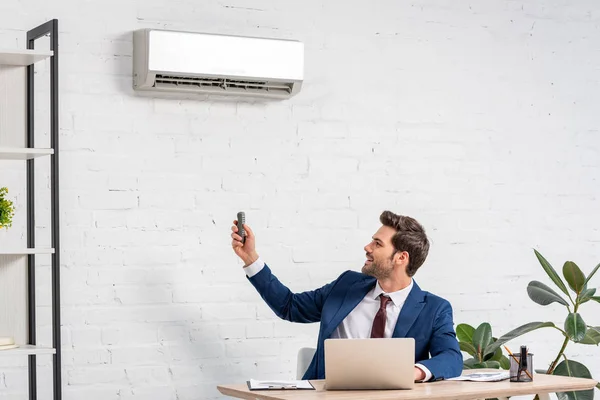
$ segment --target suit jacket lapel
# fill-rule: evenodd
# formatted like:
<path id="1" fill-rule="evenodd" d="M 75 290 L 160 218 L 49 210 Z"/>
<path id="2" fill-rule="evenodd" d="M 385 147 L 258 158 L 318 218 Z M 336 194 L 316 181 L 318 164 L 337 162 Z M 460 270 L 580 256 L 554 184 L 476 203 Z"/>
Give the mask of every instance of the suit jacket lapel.
<path id="1" fill-rule="evenodd" d="M 371 277 L 365 277 L 362 279 L 357 281 L 347 289 L 344 300 L 341 303 L 339 308 L 324 330 L 324 334 L 323 339 L 329 338 L 333 332 L 343 320 L 362 300 L 365 296 L 373 287 L 375 285 L 376 279 Z"/>
<path id="2" fill-rule="evenodd" d="M 424 293 L 417 284 L 415 281 L 413 286 L 401 310 L 392 337 L 405 337 L 410 328 L 412 327 L 423 308 L 425 304 L 425 298 Z"/>

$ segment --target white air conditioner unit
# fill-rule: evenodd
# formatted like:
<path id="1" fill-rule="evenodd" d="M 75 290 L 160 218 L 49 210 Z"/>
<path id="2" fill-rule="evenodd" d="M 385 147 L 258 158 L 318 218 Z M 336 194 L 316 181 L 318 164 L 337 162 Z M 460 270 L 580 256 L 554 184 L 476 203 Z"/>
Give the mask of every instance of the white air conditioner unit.
<path id="1" fill-rule="evenodd" d="M 262 97 L 286 99 L 298 93 L 302 85 L 304 68 L 304 44 L 298 41 L 234 36 L 146 29 L 134 31 L 133 42 L 133 70 L 134 89 L 144 91 L 234 95 L 246 95 Z"/>

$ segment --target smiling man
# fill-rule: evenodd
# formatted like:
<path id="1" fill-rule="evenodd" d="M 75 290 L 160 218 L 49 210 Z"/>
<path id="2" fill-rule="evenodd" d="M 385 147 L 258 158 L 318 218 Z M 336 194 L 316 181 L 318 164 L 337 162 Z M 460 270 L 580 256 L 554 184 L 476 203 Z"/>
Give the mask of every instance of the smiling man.
<path id="1" fill-rule="evenodd" d="M 248 278 L 271 309 L 282 319 L 299 323 L 321 322 L 316 353 L 303 379 L 324 379 L 324 340 L 330 338 L 397 338 L 410 337 L 415 339 L 415 381 L 439 380 L 459 376 L 462 370 L 462 358 L 454 329 L 452 309 L 448 301 L 422 290 L 412 278 L 426 259 L 429 249 L 429 241 L 422 226 L 413 218 L 384 211 L 380 217 L 381 226 L 373 236 L 371 242 L 365 246 L 366 260 L 361 272 L 346 271 L 334 281 L 316 290 L 294 294 L 274 276 L 270 269 L 257 255 L 255 237 L 250 227 L 244 225 L 247 235 L 244 243 L 238 234 L 237 221 L 232 226 L 232 246 L 235 252 L 244 262 L 244 269 Z"/>

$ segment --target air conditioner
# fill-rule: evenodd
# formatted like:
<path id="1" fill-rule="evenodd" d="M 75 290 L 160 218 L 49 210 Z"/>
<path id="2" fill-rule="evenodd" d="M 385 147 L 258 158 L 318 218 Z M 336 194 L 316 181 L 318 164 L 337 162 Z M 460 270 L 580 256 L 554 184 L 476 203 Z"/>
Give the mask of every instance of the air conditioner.
<path id="1" fill-rule="evenodd" d="M 134 31 L 133 42 L 133 86 L 135 90 L 144 91 L 234 95 L 247 95 L 261 97 L 286 99 L 298 93 L 302 85 L 304 68 L 304 45 L 300 41 L 222 35 L 147 29 Z"/>

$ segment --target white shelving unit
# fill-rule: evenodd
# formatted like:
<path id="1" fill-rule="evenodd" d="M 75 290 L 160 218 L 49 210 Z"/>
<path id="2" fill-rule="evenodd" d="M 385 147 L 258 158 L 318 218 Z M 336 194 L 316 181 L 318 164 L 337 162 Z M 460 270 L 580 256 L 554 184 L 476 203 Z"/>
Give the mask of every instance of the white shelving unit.
<path id="1" fill-rule="evenodd" d="M 11 255 L 16 256 L 35 255 L 50 254 L 54 254 L 55 250 L 52 248 L 10 248 L 6 249 L 0 249 L 0 255 Z"/>
<path id="2" fill-rule="evenodd" d="M 54 150 L 47 148 L 28 148 L 6 147 L 0 147 L 0 160 L 26 160 L 50 155 L 54 154 Z"/>
<path id="3" fill-rule="evenodd" d="M 17 347 L 0 350 L 0 358 L 6 358 L 1 365 L 12 364 L 12 357 L 22 357 L 27 360 L 28 384 L 24 389 L 29 400 L 36 400 L 38 396 L 37 381 L 38 355 L 52 357 L 52 399 L 58 400 L 62 398 L 60 312 L 60 275 L 59 168 L 59 64 L 58 21 L 53 19 L 26 32 L 26 49 L 0 49 L 0 172 L 7 172 L 0 176 L 0 187 L 15 185 L 24 175 L 26 205 L 17 210 L 20 218 L 25 219 L 26 229 L 15 223 L 1 238 L 10 237 L 0 241 L 0 336 L 9 338 L 6 342 L 15 342 Z M 51 260 L 50 276 L 51 294 L 51 342 L 38 333 L 38 320 L 36 316 L 40 307 L 36 298 L 37 287 L 43 283 L 36 279 L 38 255 Z M 43 77 L 35 72 L 34 63 L 45 62 L 49 68 L 50 97 L 42 96 L 40 101 L 49 101 L 50 110 L 49 145 L 37 144 L 36 135 L 37 83 Z M 41 157 L 49 158 L 50 195 L 48 201 L 35 193 L 38 187 L 35 180 L 37 161 Z M 44 231 L 44 235 L 48 234 L 50 240 L 38 240 L 36 220 L 39 216 L 35 206 L 45 201 L 50 211 L 50 229 Z M 50 50 L 35 50 L 37 40 L 49 36 Z M 4 169 L 5 163 L 11 163 L 9 169 Z"/>
<path id="4" fill-rule="evenodd" d="M 56 350 L 52 348 L 28 345 L 22 345 L 16 348 L 4 350 L 0 350 L 0 357 L 5 356 L 12 356 L 33 355 L 51 355 L 56 353 Z"/>
<path id="5" fill-rule="evenodd" d="M 53 55 L 53 51 L 44 51 L 29 49 L 0 49 L 0 65 L 27 66 L 48 58 Z"/>

